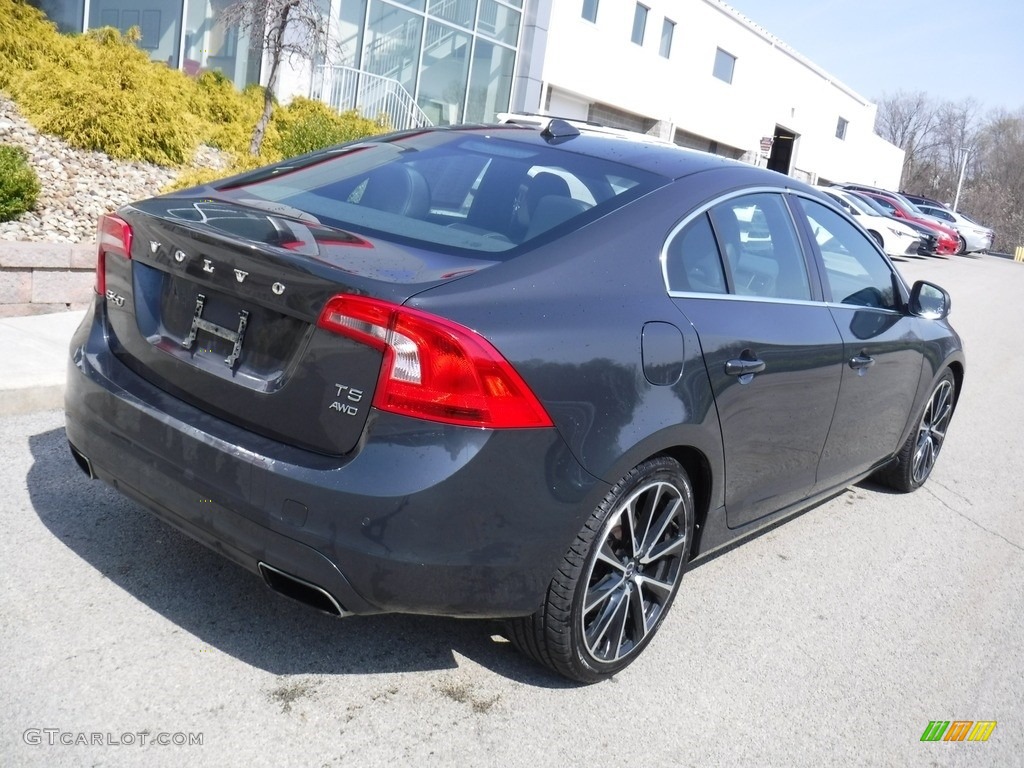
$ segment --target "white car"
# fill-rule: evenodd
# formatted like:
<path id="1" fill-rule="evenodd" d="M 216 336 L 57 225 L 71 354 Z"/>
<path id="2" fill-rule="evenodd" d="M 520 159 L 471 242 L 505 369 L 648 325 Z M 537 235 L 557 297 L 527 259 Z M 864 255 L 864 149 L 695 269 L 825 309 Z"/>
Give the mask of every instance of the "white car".
<path id="1" fill-rule="evenodd" d="M 921 244 L 919 233 L 901 222 L 879 214 L 854 196 L 848 194 L 845 190 L 837 188 L 828 188 L 822 190 L 857 221 L 871 235 L 887 254 L 897 256 L 909 254 L 916 255 Z"/>
<path id="2" fill-rule="evenodd" d="M 978 224 L 961 213 L 955 213 L 945 208 L 923 204 L 916 204 L 922 212 L 939 219 L 945 224 L 956 229 L 963 242 L 962 253 L 985 251 L 991 247 L 994 236 L 994 230 Z"/>

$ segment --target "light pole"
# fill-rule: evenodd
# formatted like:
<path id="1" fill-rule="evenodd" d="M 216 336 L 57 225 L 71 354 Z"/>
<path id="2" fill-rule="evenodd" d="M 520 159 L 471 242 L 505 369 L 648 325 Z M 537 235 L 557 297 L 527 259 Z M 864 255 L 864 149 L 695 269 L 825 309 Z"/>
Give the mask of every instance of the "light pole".
<path id="1" fill-rule="evenodd" d="M 963 154 L 963 158 L 961 165 L 955 197 L 953 205 L 953 212 L 956 214 L 963 182 L 967 161 L 971 151 L 971 148 L 967 147 L 961 147 L 961 151 Z"/>

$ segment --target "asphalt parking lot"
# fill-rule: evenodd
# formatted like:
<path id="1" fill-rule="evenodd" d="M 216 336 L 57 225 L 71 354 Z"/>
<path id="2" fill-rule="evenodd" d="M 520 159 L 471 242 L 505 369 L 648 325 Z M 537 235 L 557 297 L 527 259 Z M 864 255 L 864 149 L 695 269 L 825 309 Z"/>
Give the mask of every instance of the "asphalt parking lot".
<path id="1" fill-rule="evenodd" d="M 612 681 L 585 688 L 554 678 L 519 655 L 487 623 L 401 616 L 333 620 L 269 592 L 260 580 L 182 536 L 76 468 L 66 448 L 60 411 L 0 418 L 0 518 L 0 766 L 148 765 L 289 766 L 462 765 L 540 766 L 701 765 L 1024 765 L 1024 444 L 1023 265 L 992 256 L 900 260 L 905 275 L 942 283 L 954 297 L 952 320 L 966 341 L 967 382 L 943 455 L 926 488 L 904 497 L 865 482 L 689 572 L 660 636 L 634 665 Z M 923 731 L 932 720 L 997 721 L 987 742 L 921 742 Z"/>

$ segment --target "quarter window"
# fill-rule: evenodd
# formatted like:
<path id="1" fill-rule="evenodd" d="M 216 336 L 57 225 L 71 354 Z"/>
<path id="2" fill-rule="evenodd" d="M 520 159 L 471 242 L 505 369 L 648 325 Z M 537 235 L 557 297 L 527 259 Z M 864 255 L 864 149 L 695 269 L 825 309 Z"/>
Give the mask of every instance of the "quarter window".
<path id="1" fill-rule="evenodd" d="M 792 219 L 781 195 L 770 193 L 757 193 L 728 200 L 713 207 L 709 212 L 716 236 L 731 282 L 733 292 L 740 295 L 808 301 L 811 297 L 806 265 Z"/>
<path id="2" fill-rule="evenodd" d="M 733 79 L 736 57 L 719 48 L 716 51 L 713 73 L 714 77 L 727 83 L 731 84 Z"/>
<path id="3" fill-rule="evenodd" d="M 887 262 L 865 235 L 837 213 L 816 202 L 801 198 L 800 203 L 822 255 L 827 283 L 834 302 L 883 309 L 897 309 L 898 305 L 895 275 Z"/>
<path id="4" fill-rule="evenodd" d="M 665 252 L 665 273 L 669 291 L 704 293 L 728 293 L 720 253 L 706 212 L 690 222 L 673 238 Z"/>

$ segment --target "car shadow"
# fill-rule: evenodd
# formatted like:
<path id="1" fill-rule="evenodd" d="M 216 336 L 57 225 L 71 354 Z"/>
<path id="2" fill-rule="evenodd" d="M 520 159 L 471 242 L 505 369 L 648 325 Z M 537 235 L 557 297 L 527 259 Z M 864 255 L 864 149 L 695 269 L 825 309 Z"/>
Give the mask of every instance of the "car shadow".
<path id="1" fill-rule="evenodd" d="M 29 437 L 33 462 L 26 481 L 33 508 L 46 529 L 87 564 L 138 601 L 209 645 L 243 662 L 277 675 L 323 674 L 348 675 L 455 669 L 457 653 L 503 677 L 540 688 L 571 688 L 579 685 L 557 676 L 518 653 L 511 644 L 498 637 L 501 629 L 497 622 L 405 615 L 388 615 L 339 619 L 316 611 L 269 590 L 259 578 L 178 532 L 105 484 L 86 477 L 71 458 L 63 429 L 57 429 Z"/>

